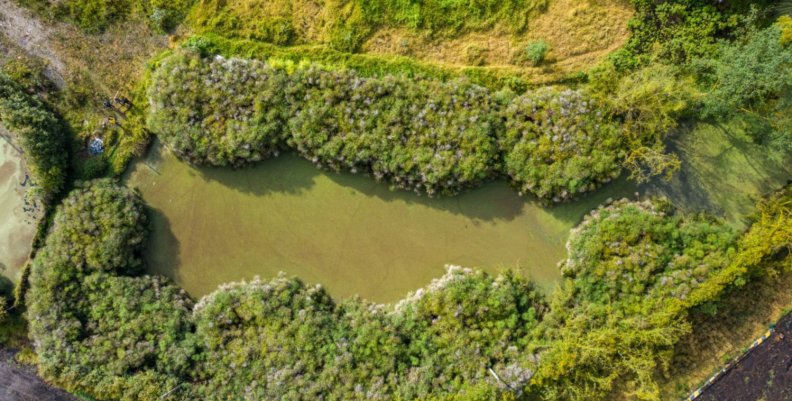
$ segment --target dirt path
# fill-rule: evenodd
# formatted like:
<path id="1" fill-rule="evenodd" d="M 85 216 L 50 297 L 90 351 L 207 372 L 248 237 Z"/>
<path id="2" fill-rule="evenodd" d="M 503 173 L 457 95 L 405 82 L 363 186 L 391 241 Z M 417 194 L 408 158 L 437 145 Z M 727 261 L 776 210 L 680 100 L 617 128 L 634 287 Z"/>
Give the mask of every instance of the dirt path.
<path id="1" fill-rule="evenodd" d="M 5 349 L 0 349 L 0 401 L 77 401 L 77 399 L 64 391 L 50 386 L 40 379 L 36 374 L 32 367 L 24 366 L 17 364 L 13 359 L 15 352 Z"/>
<path id="2" fill-rule="evenodd" d="M 63 63 L 49 45 L 51 31 L 43 25 L 26 10 L 19 7 L 10 0 L 0 0 L 0 32 L 29 53 L 47 61 L 48 65 L 45 71 L 46 76 L 60 88 L 65 86 L 64 76 L 65 67 Z"/>
<path id="3" fill-rule="evenodd" d="M 792 401 L 792 314 L 789 314 L 778 322 L 775 333 L 763 343 L 757 347 L 706 390 L 699 400 L 704 401 L 732 401 L 755 400 L 780 401 Z"/>

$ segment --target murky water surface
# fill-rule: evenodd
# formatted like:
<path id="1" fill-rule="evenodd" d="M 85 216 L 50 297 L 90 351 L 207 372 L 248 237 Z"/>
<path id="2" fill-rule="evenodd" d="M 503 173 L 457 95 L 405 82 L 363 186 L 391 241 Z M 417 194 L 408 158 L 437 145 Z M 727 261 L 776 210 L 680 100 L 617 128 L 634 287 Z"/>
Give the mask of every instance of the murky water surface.
<path id="1" fill-rule="evenodd" d="M 33 205 L 26 205 L 25 200 L 25 188 L 21 185 L 25 180 L 25 174 L 23 169 L 21 155 L 16 147 L 12 146 L 3 135 L 0 139 L 0 275 L 15 281 L 18 272 L 24 264 L 27 258 L 35 232 L 37 221 L 33 212 L 26 212 L 25 209 L 32 209 Z"/>
<path id="2" fill-rule="evenodd" d="M 322 283 L 334 296 L 345 297 L 356 295 L 379 302 L 394 301 L 443 274 L 445 263 L 482 268 L 491 272 L 507 269 L 516 269 L 549 288 L 560 278 L 556 263 L 563 258 L 569 229 L 581 219 L 582 215 L 609 197 L 633 193 L 626 185 L 617 183 L 579 202 L 548 209 L 529 199 L 521 198 L 504 182 L 494 182 L 465 194 L 451 198 L 431 199 L 403 191 L 390 191 L 388 186 L 365 176 L 324 172 L 297 156 L 283 156 L 240 170 L 189 167 L 156 145 L 146 159 L 134 165 L 127 177 L 127 184 L 140 189 L 146 202 L 153 208 L 153 232 L 147 256 L 151 271 L 172 277 L 195 297 L 213 291 L 219 284 L 255 277 L 270 278 L 282 271 L 311 283 Z"/>

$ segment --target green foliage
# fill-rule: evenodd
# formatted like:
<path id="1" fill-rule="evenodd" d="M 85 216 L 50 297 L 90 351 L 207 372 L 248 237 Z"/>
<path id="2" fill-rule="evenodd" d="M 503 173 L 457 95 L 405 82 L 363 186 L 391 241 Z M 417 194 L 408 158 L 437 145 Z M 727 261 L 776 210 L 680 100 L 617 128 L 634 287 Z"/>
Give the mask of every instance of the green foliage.
<path id="1" fill-rule="evenodd" d="M 567 246 L 570 254 L 561 269 L 569 279 L 554 297 L 550 314 L 545 319 L 545 336 L 554 343 L 543 356 L 533 389 L 546 398 L 578 400 L 602 399 L 620 384 L 628 383 L 627 390 L 638 399 L 658 400 L 658 389 L 653 377 L 657 367 L 667 363 L 673 346 L 689 328 L 684 316 L 693 293 L 729 264 L 734 233 L 728 226 L 704 218 L 679 216 L 668 206 L 661 203 L 620 201 L 591 213 L 572 233 Z"/>
<path id="2" fill-rule="evenodd" d="M 67 154 L 63 151 L 66 147 L 66 131 L 56 117 L 35 97 L 29 95 L 18 85 L 5 74 L 0 73 L 0 123 L 17 137 L 22 148 L 25 152 L 25 156 L 30 165 L 35 184 L 40 186 L 48 194 L 53 194 L 63 188 L 66 176 Z"/>
<path id="3" fill-rule="evenodd" d="M 90 33 L 100 33 L 113 24 L 134 17 L 145 18 L 152 26 L 164 32 L 174 29 L 181 21 L 194 0 L 69 0 L 54 2 L 47 0 L 17 0 L 22 4 L 55 20 L 65 18 Z"/>
<path id="4" fill-rule="evenodd" d="M 103 156 L 99 155 L 97 156 L 93 156 L 85 160 L 82 164 L 79 174 L 80 178 L 87 180 L 104 177 L 108 169 L 108 164 L 106 159 Z"/>
<path id="5" fill-rule="evenodd" d="M 125 276 L 139 271 L 141 264 L 139 255 L 145 238 L 146 217 L 139 196 L 106 180 L 99 180 L 80 187 L 67 197 L 57 211 L 50 235 L 33 263 L 27 300 L 31 336 L 34 340 L 40 371 L 45 378 L 61 384 L 70 390 L 90 393 L 99 398 L 124 400 L 155 399 L 180 382 L 194 352 L 189 339 L 192 330 L 189 318 L 191 303 L 182 290 L 168 284 L 162 278 Z"/>
<path id="6" fill-rule="evenodd" d="M 751 3 L 758 2 L 739 1 L 675 0 L 658 2 L 654 0 L 630 0 L 636 9 L 636 16 L 630 23 L 631 35 L 626 45 L 612 55 L 612 60 L 619 69 L 630 69 L 652 61 L 671 64 L 682 64 L 696 57 L 712 56 L 715 52 L 717 39 L 731 36 L 745 23 L 741 16 L 746 14 Z"/>
<path id="7" fill-rule="evenodd" d="M 780 17 L 779 17 L 776 23 L 779 28 L 781 32 L 781 36 L 780 40 L 782 45 L 785 46 L 792 44 L 792 16 L 785 15 Z"/>
<path id="8" fill-rule="evenodd" d="M 580 92 L 542 91 L 518 96 L 508 92 L 495 93 L 461 80 L 410 79 L 399 75 L 368 79 L 348 70 L 333 71 L 312 66 L 221 58 L 203 59 L 192 53 L 180 52 L 162 61 L 153 75 L 149 93 L 150 103 L 149 126 L 179 156 L 194 163 L 237 166 L 263 159 L 287 145 L 313 162 L 333 169 L 367 173 L 397 186 L 433 195 L 450 195 L 478 184 L 500 172 L 500 158 L 506 159 L 506 172 L 521 189 L 558 202 L 595 187 L 617 176 L 624 153 L 617 126 L 607 122 L 606 114 Z"/>
<path id="9" fill-rule="evenodd" d="M 674 67 L 661 64 L 655 64 L 623 74 L 617 73 L 612 63 L 604 63 L 591 73 L 590 89 L 594 97 L 599 98 L 622 124 L 625 147 L 630 150 L 624 162 L 631 174 L 631 178 L 639 182 L 648 181 L 650 177 L 663 174 L 668 177 L 679 168 L 680 162 L 675 156 L 665 152 L 665 142 L 676 127 L 679 119 L 689 113 L 698 99 L 695 83 L 692 79 L 684 76 Z"/>
<path id="10" fill-rule="evenodd" d="M 333 0 L 319 3 L 308 1 L 277 1 L 249 0 L 238 2 L 227 2 L 215 0 L 202 0 L 193 9 L 188 20 L 189 25 L 198 33 L 213 32 L 227 37 L 249 39 L 282 45 L 301 43 L 323 43 L 339 51 L 354 52 L 379 28 L 404 28 L 416 33 L 437 38 L 447 38 L 457 36 L 465 32 L 486 30 L 498 26 L 517 34 L 525 29 L 531 16 L 547 6 L 548 0 L 423 0 L 390 1 L 386 0 Z"/>
<path id="11" fill-rule="evenodd" d="M 290 89 L 299 88 L 294 100 L 286 103 L 297 106 L 288 122 L 289 144 L 308 159 L 336 170 L 368 171 L 377 179 L 387 180 L 399 187 L 424 192 L 430 195 L 458 193 L 462 189 L 477 185 L 494 174 L 493 167 L 497 152 L 493 136 L 496 120 L 493 102 L 485 89 L 459 81 L 445 83 L 427 80 L 416 81 L 396 76 L 379 79 L 363 79 L 350 72 L 329 72 L 309 68 L 293 73 Z"/>
<path id="12" fill-rule="evenodd" d="M 393 311 L 354 298 L 337 306 L 321 287 L 308 287 L 296 280 L 282 277 L 274 280 L 229 285 L 204 298 L 195 308 L 197 335 L 205 348 L 199 386 L 194 391 L 201 399 L 224 400 L 244 394 L 247 399 L 366 399 L 420 399 L 467 390 L 472 385 L 490 389 L 486 393 L 499 393 L 497 383 L 493 383 L 488 368 L 498 371 L 503 380 L 519 389 L 530 377 L 535 361 L 533 356 L 519 350 L 530 341 L 530 333 L 541 318 L 545 307 L 538 293 L 530 284 L 511 276 L 501 276 L 494 279 L 483 273 L 454 268 L 428 288 L 401 302 Z"/>
<path id="13" fill-rule="evenodd" d="M 778 26 L 771 26 L 752 35 L 742 42 L 720 44 L 717 57 L 697 60 L 695 64 L 702 82 L 710 91 L 704 100 L 703 116 L 724 120 L 739 115 L 752 119 L 758 129 L 753 130 L 757 140 L 768 139 L 779 147 L 792 148 L 792 88 L 792 46 L 782 45 L 781 31 Z"/>
<path id="14" fill-rule="evenodd" d="M 510 100 L 503 113 L 505 124 L 505 133 L 499 138 L 501 150 L 504 156 L 505 171 L 522 192 L 533 193 L 542 198 L 552 199 L 557 202 L 569 199 L 578 194 L 592 190 L 618 176 L 621 170 L 620 161 L 625 154 L 621 131 L 618 126 L 610 122 L 604 108 L 578 91 L 567 90 L 562 92 L 546 89 L 533 92 Z"/>
<path id="15" fill-rule="evenodd" d="M 550 49 L 550 45 L 544 40 L 540 40 L 533 42 L 529 43 L 525 48 L 525 55 L 524 53 L 525 60 L 535 66 L 537 66 L 544 62 L 547 53 Z"/>

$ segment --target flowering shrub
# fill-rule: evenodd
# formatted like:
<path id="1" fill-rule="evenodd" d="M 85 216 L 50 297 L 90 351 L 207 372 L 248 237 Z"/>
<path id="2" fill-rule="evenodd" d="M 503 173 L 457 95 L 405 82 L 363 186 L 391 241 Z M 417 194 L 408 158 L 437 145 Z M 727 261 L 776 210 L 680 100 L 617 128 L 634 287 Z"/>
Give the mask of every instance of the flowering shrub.
<path id="1" fill-rule="evenodd" d="M 150 102 L 149 125 L 178 156 L 193 163 L 236 167 L 277 153 L 279 148 L 288 146 L 316 164 L 333 169 L 366 173 L 399 187 L 433 195 L 451 195 L 505 172 L 520 190 L 560 202 L 617 177 L 624 153 L 618 127 L 608 121 L 605 111 L 579 91 L 544 90 L 519 96 L 506 92 L 495 93 L 465 81 L 453 80 L 448 82 L 392 76 L 364 78 L 351 71 L 331 71 L 314 66 L 274 66 L 252 60 L 214 58 L 206 60 L 186 51 L 165 59 L 154 74 L 149 91 Z"/>
<path id="2" fill-rule="evenodd" d="M 510 102 L 502 114 L 506 132 L 500 138 L 500 147 L 504 156 L 505 171 L 522 192 L 531 192 L 542 198 L 550 198 L 557 202 L 568 199 L 577 194 L 592 190 L 618 176 L 621 169 L 619 161 L 626 155 L 619 127 L 608 120 L 604 111 L 580 92 L 569 90 L 561 92 L 545 89 L 517 97 Z"/>
<path id="3" fill-rule="evenodd" d="M 370 173 L 377 179 L 387 179 L 402 188 L 413 189 L 433 195 L 438 194 L 452 194 L 492 176 L 494 163 L 497 153 L 493 134 L 495 122 L 492 102 L 483 88 L 461 82 L 411 81 L 407 78 L 390 76 L 382 79 L 363 79 L 350 72 L 328 72 L 312 68 L 294 73 L 294 81 L 303 84 L 303 105 L 297 109 L 289 122 L 290 144 L 307 158 L 319 164 L 338 170 L 362 171 Z"/>
<path id="4" fill-rule="evenodd" d="M 624 391 L 642 400 L 660 400 L 655 377 L 659 368 L 668 365 L 675 344 L 690 330 L 686 314 L 697 302 L 718 300 L 723 288 L 711 292 L 707 287 L 717 282 L 718 273 L 726 270 L 733 258 L 734 231 L 725 224 L 698 216 L 687 216 L 677 213 L 668 205 L 658 201 L 630 202 L 623 200 L 594 211 L 573 231 L 567 244 L 568 258 L 561 266 L 567 280 L 554 295 L 551 311 L 545 318 L 545 338 L 554 343 L 542 357 L 542 362 L 533 383 L 533 390 L 545 399 L 585 400 L 606 398 L 620 382 L 628 383 Z"/>

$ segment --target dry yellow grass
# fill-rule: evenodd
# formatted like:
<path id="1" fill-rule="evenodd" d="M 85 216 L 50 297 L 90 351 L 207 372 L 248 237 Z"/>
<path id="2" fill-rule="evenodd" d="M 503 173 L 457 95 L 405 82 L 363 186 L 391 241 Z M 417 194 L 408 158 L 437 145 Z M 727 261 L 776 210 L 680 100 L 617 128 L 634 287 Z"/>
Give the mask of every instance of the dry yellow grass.
<path id="1" fill-rule="evenodd" d="M 472 32 L 450 40 L 431 40 L 404 29 L 385 28 L 375 32 L 362 48 L 366 53 L 407 55 L 420 60 L 457 66 L 469 65 L 467 49 L 474 47 L 481 49 L 484 56 L 484 65 L 495 67 L 518 67 L 529 75 L 546 73 L 563 74 L 584 70 L 592 66 L 604 56 L 625 44 L 629 34 L 627 23 L 634 13 L 630 6 L 618 0 L 553 0 L 546 11 L 530 22 L 527 30 L 519 35 L 511 35 L 505 28 L 497 27 L 488 32 Z M 547 65 L 541 68 L 528 67 L 520 62 L 521 54 L 527 43 L 544 39 L 551 47 Z"/>

